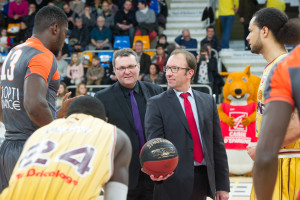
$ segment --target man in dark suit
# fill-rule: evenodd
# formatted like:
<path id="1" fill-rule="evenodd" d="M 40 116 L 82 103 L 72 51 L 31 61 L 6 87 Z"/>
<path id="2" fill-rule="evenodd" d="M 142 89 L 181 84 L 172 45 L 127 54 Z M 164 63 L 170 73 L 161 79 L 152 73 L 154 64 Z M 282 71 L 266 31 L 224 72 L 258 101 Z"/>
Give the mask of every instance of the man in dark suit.
<path id="1" fill-rule="evenodd" d="M 164 69 L 168 83 L 170 89 L 163 93 L 149 99 L 147 105 L 145 120 L 145 127 L 147 140 L 160 137 L 170 140 L 176 146 L 179 156 L 179 162 L 174 174 L 163 177 L 155 178 L 150 175 L 151 179 L 156 181 L 154 189 L 154 200 L 206 200 L 207 196 L 219 200 L 227 200 L 229 197 L 230 184 L 229 186 L 229 173 L 226 153 L 220 126 L 218 114 L 215 102 L 212 96 L 192 89 L 190 83 L 194 75 L 196 68 L 196 60 L 193 54 L 183 50 L 178 49 L 172 53 Z"/>
<path id="2" fill-rule="evenodd" d="M 96 93 L 95 97 L 101 100 L 105 106 L 107 112 L 108 122 L 117 126 L 129 136 L 132 146 L 132 157 L 129 170 L 129 183 L 128 200 L 153 200 L 153 183 L 147 175 L 141 172 L 141 167 L 139 161 L 139 151 L 145 142 L 144 129 L 144 118 L 146 110 L 146 103 L 149 98 L 164 91 L 162 88 L 154 84 L 138 81 L 138 78 L 140 70 L 140 65 L 138 62 L 136 53 L 130 49 L 122 49 L 115 52 L 113 58 L 113 68 L 118 80 L 119 81 L 107 88 Z"/>
<path id="3" fill-rule="evenodd" d="M 140 62 L 140 75 L 139 80 L 142 80 L 142 77 L 149 72 L 149 68 L 151 63 L 151 57 L 143 52 L 143 42 L 141 40 L 136 40 L 134 48 L 136 53 L 137 53 L 139 64 Z"/>

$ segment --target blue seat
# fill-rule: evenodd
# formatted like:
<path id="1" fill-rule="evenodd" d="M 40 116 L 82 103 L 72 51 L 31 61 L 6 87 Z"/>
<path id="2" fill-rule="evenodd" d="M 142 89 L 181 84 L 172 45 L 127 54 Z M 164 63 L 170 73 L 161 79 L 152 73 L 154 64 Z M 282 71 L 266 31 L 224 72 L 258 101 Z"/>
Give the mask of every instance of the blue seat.
<path id="1" fill-rule="evenodd" d="M 114 49 L 118 48 L 120 49 L 125 48 L 129 48 L 131 47 L 130 42 L 130 37 L 128 36 L 115 36 L 114 44 L 113 47 Z"/>
<path id="2" fill-rule="evenodd" d="M 105 68 L 105 67 L 109 67 L 109 65 L 112 61 L 113 57 L 113 52 L 99 52 L 98 54 L 98 58 L 99 56 L 101 66 Z"/>

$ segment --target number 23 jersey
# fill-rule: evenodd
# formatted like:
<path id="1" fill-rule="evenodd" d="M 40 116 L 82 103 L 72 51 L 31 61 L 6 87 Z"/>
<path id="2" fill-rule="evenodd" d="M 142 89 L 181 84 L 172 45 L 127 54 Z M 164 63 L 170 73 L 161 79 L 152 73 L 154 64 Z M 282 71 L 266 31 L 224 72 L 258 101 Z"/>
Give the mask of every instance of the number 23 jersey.
<path id="1" fill-rule="evenodd" d="M 13 140 L 25 140 L 39 127 L 31 121 L 24 108 L 23 102 L 24 100 L 24 82 L 26 78 L 32 75 L 38 75 L 44 79 L 48 89 L 46 96 L 47 101 L 53 117 L 55 119 L 56 111 L 55 104 L 57 91 L 59 87 L 59 80 L 60 78 L 57 67 L 56 59 L 52 52 L 44 46 L 40 40 L 34 37 L 30 37 L 26 42 L 15 47 L 8 54 L 3 64 L 1 71 L 1 83 L 2 95 L 1 99 L 4 122 L 6 129 L 5 138 Z"/>
<path id="2" fill-rule="evenodd" d="M 78 199 L 96 199 L 100 194 L 102 186 L 111 178 L 113 167 L 113 161 L 116 138 L 116 133 L 115 126 L 109 124 L 101 120 L 88 115 L 80 114 L 74 114 L 65 119 L 59 119 L 39 129 L 29 138 L 17 163 L 10 180 L 9 187 L 5 189 L 1 195 L 0 199 L 28 199 L 32 200 L 53 199 L 69 199 L 73 200 Z"/>

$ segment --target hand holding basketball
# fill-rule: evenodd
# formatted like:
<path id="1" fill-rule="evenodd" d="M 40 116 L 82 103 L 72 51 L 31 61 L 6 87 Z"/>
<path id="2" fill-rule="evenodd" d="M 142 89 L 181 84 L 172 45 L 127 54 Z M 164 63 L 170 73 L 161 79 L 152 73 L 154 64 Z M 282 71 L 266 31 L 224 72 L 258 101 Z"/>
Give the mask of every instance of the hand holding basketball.
<path id="1" fill-rule="evenodd" d="M 169 141 L 165 139 L 161 138 L 156 138 L 147 142 L 142 148 L 140 154 L 140 162 L 142 167 L 142 171 L 150 176 L 150 178 L 154 181 L 158 181 L 165 180 L 171 176 L 174 172 L 173 172 L 177 166 L 178 162 L 178 155 L 177 150 L 173 144 Z"/>

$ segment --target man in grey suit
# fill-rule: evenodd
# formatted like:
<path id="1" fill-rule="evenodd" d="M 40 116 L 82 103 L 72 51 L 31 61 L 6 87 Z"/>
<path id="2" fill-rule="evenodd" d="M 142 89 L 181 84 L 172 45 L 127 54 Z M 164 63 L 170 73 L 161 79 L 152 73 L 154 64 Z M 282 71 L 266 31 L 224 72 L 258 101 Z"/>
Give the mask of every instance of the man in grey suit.
<path id="1" fill-rule="evenodd" d="M 127 200 L 153 200 L 153 183 L 147 175 L 141 172 L 141 167 L 139 161 L 139 151 L 145 142 L 144 129 L 144 118 L 146 110 L 146 103 L 149 98 L 164 91 L 162 88 L 154 84 L 138 81 L 138 78 L 140 70 L 140 65 L 138 62 L 137 55 L 132 49 L 121 49 L 114 53 L 112 64 L 113 64 L 113 69 L 118 80 L 119 81 L 107 88 L 96 93 L 95 97 L 101 100 L 105 106 L 107 112 L 108 122 L 115 125 L 125 132 L 129 136 L 132 146 L 132 157 L 129 170 L 129 188 Z"/>
<path id="2" fill-rule="evenodd" d="M 147 105 L 145 120 L 145 127 L 147 140 L 155 138 L 164 138 L 169 140 L 176 146 L 179 156 L 179 162 L 174 174 L 163 177 L 155 178 L 149 174 L 152 180 L 156 181 L 154 188 L 154 200 L 206 200 L 207 196 L 219 200 L 227 200 L 229 197 L 230 184 L 229 186 L 229 173 L 226 153 L 220 126 L 218 114 L 215 102 L 212 96 L 192 89 L 190 84 L 196 70 L 196 60 L 193 54 L 183 50 L 178 49 L 172 53 L 164 69 L 168 83 L 170 89 L 163 93 L 149 99 Z"/>

